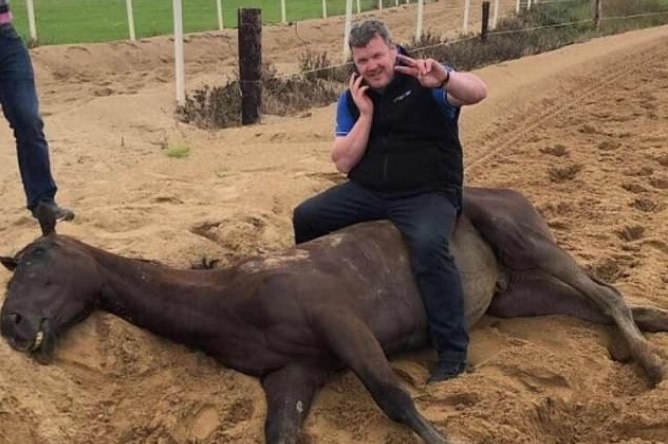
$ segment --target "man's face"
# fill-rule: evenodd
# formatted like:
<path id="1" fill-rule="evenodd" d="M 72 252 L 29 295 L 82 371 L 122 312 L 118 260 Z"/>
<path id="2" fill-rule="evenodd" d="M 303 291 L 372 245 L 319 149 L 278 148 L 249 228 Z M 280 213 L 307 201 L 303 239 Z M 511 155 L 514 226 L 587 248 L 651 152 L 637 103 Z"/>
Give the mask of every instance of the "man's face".
<path id="1" fill-rule="evenodd" d="M 375 36 L 366 46 L 357 48 L 352 47 L 352 58 L 359 72 L 366 81 L 369 86 L 373 88 L 384 88 L 389 84 L 394 75 L 394 67 L 396 59 L 396 50 L 394 45 L 387 45 L 380 36 Z"/>

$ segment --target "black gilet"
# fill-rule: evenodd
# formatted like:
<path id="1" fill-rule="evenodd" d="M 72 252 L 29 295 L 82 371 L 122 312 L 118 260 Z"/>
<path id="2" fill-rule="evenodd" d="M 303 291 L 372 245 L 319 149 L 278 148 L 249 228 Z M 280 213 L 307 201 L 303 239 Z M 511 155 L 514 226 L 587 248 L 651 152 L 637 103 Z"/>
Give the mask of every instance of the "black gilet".
<path id="1" fill-rule="evenodd" d="M 367 188 L 389 197 L 399 197 L 428 192 L 440 192 L 460 194 L 463 180 L 463 164 L 462 149 L 458 132 L 457 117 L 447 118 L 432 95 L 432 90 L 421 85 L 414 77 L 397 73 L 383 93 L 371 90 L 367 92 L 374 105 L 372 124 L 366 151 L 361 159 L 348 174 L 349 179 Z M 360 114 L 348 90 L 348 106 L 355 120 Z"/>

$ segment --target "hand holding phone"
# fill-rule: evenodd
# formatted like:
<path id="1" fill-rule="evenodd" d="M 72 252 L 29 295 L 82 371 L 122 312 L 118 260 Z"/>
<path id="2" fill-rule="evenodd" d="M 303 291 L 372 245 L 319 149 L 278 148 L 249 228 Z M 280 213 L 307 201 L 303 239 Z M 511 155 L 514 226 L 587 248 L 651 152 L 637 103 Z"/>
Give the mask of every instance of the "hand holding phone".
<path id="1" fill-rule="evenodd" d="M 364 79 L 359 73 L 352 73 L 349 83 L 349 87 L 353 100 L 361 115 L 373 115 L 373 103 L 366 93 L 369 88 Z"/>

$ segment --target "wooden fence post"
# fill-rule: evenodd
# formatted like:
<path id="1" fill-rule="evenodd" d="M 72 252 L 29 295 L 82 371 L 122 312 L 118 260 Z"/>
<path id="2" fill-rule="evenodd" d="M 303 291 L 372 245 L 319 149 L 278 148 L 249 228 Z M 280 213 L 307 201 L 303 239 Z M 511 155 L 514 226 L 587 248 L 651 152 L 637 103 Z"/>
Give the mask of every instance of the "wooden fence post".
<path id="1" fill-rule="evenodd" d="M 602 5 L 601 4 L 601 0 L 594 0 L 594 22 L 595 28 L 598 32 L 600 30 L 601 14 L 601 9 Z"/>
<path id="2" fill-rule="evenodd" d="M 490 6 L 490 1 L 482 1 L 482 18 L 481 39 L 482 43 L 486 43 L 489 26 Z"/>
<path id="3" fill-rule="evenodd" d="M 262 32 L 261 10 L 239 8 L 238 13 L 238 34 L 239 56 L 239 66 L 242 102 L 241 107 L 242 117 L 241 115 L 242 125 L 254 124 L 259 120 L 260 114 L 262 86 L 261 76 L 262 66 L 261 32 Z"/>

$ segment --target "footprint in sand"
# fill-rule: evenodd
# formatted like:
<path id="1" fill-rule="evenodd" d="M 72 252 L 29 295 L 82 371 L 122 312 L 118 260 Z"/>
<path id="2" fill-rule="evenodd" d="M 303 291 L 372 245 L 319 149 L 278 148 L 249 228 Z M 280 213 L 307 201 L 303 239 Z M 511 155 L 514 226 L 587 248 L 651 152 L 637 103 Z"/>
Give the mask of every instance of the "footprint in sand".
<path id="1" fill-rule="evenodd" d="M 656 160 L 660 165 L 664 167 L 668 167 L 668 154 L 664 154 L 657 157 Z"/>
<path id="2" fill-rule="evenodd" d="M 567 147 L 562 144 L 555 144 L 557 145 L 541 148 L 539 151 L 544 154 L 551 155 L 557 157 L 561 157 L 569 155 L 569 151 Z"/>
<path id="3" fill-rule="evenodd" d="M 472 407 L 476 405 L 480 400 L 480 396 L 476 393 L 472 392 L 463 392 L 445 396 L 442 400 L 443 404 L 452 406 L 456 408 Z"/>
<path id="4" fill-rule="evenodd" d="M 628 182 L 630 183 L 624 183 L 620 186 L 625 190 L 635 194 L 639 194 L 647 191 L 647 189 L 638 184 Z"/>
<path id="5" fill-rule="evenodd" d="M 606 140 L 601 142 L 600 142 L 597 147 L 599 150 L 604 151 L 604 152 L 617 150 L 621 145 L 621 143 L 617 141 L 613 140 Z"/>
<path id="6" fill-rule="evenodd" d="M 637 198 L 629 205 L 632 207 L 644 213 L 651 213 L 659 211 L 659 204 L 653 200 L 649 198 Z"/>
<path id="7" fill-rule="evenodd" d="M 581 164 L 573 164 L 563 167 L 550 166 L 547 170 L 550 181 L 554 183 L 563 183 L 569 181 L 574 180 L 583 167 Z"/>
<path id="8" fill-rule="evenodd" d="M 655 239 L 649 239 L 645 241 L 644 241 L 643 245 L 647 245 L 661 252 L 666 255 L 668 255 L 668 244 L 665 242 L 661 240 Z"/>
<path id="9" fill-rule="evenodd" d="M 196 441 L 204 440 L 210 437 L 216 429 L 220 428 L 221 422 L 218 413 L 214 407 L 210 405 L 205 405 L 196 412 L 195 414 L 188 418 L 184 418 L 185 421 L 190 422 L 190 434 Z"/>
<path id="10" fill-rule="evenodd" d="M 618 260 L 614 258 L 607 258 L 602 261 L 598 262 L 586 267 L 587 271 L 592 274 L 598 279 L 611 284 L 617 282 L 619 279 L 628 277 L 630 274 L 624 265 Z"/>
<path id="11" fill-rule="evenodd" d="M 622 240 L 627 242 L 631 242 L 640 239 L 644 236 L 645 231 L 645 227 L 640 225 L 633 225 L 631 226 L 626 226 L 619 230 L 615 231 L 615 234 Z"/>
<path id="12" fill-rule="evenodd" d="M 540 372 L 525 372 L 521 371 L 514 375 L 517 381 L 521 382 L 531 393 L 542 393 L 546 391 L 546 389 L 550 391 L 563 392 L 565 396 L 571 393 L 571 387 L 567 380 L 561 375 L 547 370 L 543 370 Z"/>
<path id="13" fill-rule="evenodd" d="M 115 92 L 112 88 L 106 87 L 95 87 L 91 89 L 91 93 L 93 96 L 100 97 L 104 97 L 109 96 L 114 94 Z"/>
<path id="14" fill-rule="evenodd" d="M 649 184 L 655 188 L 662 190 L 667 189 L 668 189 L 668 178 L 666 177 L 654 177 L 649 179 Z"/>
<path id="15" fill-rule="evenodd" d="M 578 131 L 583 134 L 596 134 L 599 132 L 598 129 L 593 126 L 588 124 L 585 124 L 579 128 Z"/>
<path id="16" fill-rule="evenodd" d="M 651 167 L 645 166 L 638 168 L 631 168 L 624 171 L 623 174 L 627 176 L 640 176 L 640 177 L 652 175 L 654 171 Z"/>

